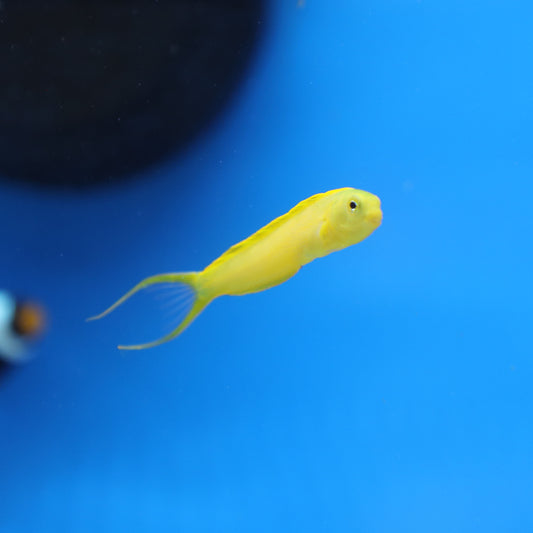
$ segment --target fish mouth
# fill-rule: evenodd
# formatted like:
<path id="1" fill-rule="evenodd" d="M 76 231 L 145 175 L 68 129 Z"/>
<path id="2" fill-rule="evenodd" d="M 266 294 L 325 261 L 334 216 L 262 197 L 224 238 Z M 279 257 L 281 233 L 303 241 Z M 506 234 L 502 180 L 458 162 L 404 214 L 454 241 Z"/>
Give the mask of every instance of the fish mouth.
<path id="1" fill-rule="evenodd" d="M 381 210 L 377 210 L 368 214 L 366 218 L 372 224 L 376 226 L 378 226 L 381 224 L 383 216 Z"/>

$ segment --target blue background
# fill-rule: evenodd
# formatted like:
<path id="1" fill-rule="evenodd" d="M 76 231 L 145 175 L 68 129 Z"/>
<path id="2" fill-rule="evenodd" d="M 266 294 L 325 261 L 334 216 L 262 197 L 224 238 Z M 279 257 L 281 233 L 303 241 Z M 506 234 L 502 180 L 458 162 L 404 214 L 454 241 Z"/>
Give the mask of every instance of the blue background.
<path id="1" fill-rule="evenodd" d="M 533 467 L 532 236 L 533 4 L 523 1 L 353 1 L 296 3 L 272 1 L 262 46 L 243 86 L 218 122 L 185 153 L 144 174 L 147 178 L 81 194 L 26 189 L 3 183 L 0 190 L 0 225 L 2 232 L 1 285 L 39 298 L 49 307 L 51 326 L 32 363 L 8 375 L 0 384 L 0 532 L 57 531 L 315 531 L 414 532 L 487 531 L 532 532 Z M 384 225 L 363 243 L 310 264 L 286 284 L 261 294 L 216 300 L 178 340 L 151 351 L 119 353 L 114 345 L 151 340 L 161 321 L 134 301 L 102 322 L 86 324 L 84 318 L 102 309 L 143 277 L 159 272 L 200 269 L 227 248 L 311 194 L 342 186 L 368 189 L 382 197 Z"/>

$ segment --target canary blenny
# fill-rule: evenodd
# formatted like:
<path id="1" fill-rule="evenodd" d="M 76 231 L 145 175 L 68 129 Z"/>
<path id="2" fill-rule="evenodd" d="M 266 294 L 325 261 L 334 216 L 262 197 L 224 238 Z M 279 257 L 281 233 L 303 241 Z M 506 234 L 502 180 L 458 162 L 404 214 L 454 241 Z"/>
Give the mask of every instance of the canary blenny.
<path id="1" fill-rule="evenodd" d="M 158 274 L 147 278 L 140 282 L 104 312 L 87 320 L 101 319 L 138 291 L 155 284 L 164 283 L 185 284 L 191 291 L 193 298 L 191 308 L 177 328 L 162 338 L 146 344 L 118 346 L 119 349 L 141 349 L 153 347 L 171 340 L 180 334 L 212 300 L 223 295 L 243 295 L 265 290 L 285 282 L 297 273 L 302 266 L 314 260 L 357 243 L 365 239 L 382 223 L 381 199 L 371 193 L 351 188 L 342 188 L 315 195 L 302 201 L 285 214 L 277 218 L 246 239 L 234 245 L 202 271 L 194 272 Z"/>

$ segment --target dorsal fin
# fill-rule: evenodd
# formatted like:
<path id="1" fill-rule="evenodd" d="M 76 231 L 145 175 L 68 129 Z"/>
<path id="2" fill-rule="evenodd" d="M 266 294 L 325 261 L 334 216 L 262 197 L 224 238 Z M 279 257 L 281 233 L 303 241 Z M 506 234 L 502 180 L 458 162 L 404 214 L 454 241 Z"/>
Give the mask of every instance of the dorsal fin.
<path id="1" fill-rule="evenodd" d="M 292 217 L 316 202 L 324 196 L 337 192 L 339 189 L 317 194 L 310 197 L 300 202 L 289 211 L 286 213 L 276 218 L 266 225 L 245 239 L 237 243 L 230 248 L 208 266 L 210 268 L 218 264 L 227 260 L 232 256 L 239 252 L 243 249 L 266 237 Z"/>

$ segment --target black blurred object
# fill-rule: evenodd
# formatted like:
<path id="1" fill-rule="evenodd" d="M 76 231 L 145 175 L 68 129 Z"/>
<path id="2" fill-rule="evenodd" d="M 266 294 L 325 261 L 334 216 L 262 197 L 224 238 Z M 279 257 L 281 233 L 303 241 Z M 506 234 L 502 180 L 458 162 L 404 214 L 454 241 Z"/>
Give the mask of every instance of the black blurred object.
<path id="1" fill-rule="evenodd" d="M 11 367 L 9 364 L 1 360 L 0 361 L 0 377 L 8 371 Z"/>
<path id="2" fill-rule="evenodd" d="M 224 105 L 246 70 L 262 27 L 265 3 L 261 0 L 148 0 L 144 1 L 32 0 L 0 0 L 0 175 L 44 184 L 83 186 L 134 173 L 176 151 L 194 137 Z"/>

